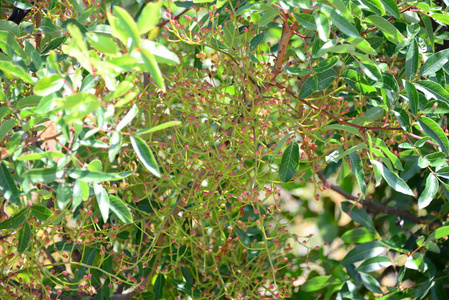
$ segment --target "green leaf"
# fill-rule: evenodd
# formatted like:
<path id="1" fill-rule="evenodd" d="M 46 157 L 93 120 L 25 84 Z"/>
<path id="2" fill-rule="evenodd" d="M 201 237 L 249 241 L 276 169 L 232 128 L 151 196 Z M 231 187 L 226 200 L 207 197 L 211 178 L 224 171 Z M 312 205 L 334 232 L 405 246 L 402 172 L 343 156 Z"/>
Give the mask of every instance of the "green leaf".
<path id="1" fill-rule="evenodd" d="M 437 239 L 444 238 L 445 236 L 449 236 L 449 226 L 444 226 L 435 230 L 434 234 L 434 238 Z"/>
<path id="2" fill-rule="evenodd" d="M 318 35 L 321 40 L 325 42 L 328 40 L 329 32 L 330 34 L 330 29 L 328 17 L 321 13 L 316 13 L 315 15 L 314 13 L 315 22 L 317 27 Z"/>
<path id="3" fill-rule="evenodd" d="M 382 269 L 384 269 L 392 265 L 391 259 L 385 256 L 377 256 L 366 260 L 360 266 L 356 268 L 357 271 L 362 272 L 368 273 L 378 271 Z"/>
<path id="4" fill-rule="evenodd" d="M 114 14 L 118 19 L 120 23 L 120 30 L 124 30 L 122 34 L 126 33 L 126 41 L 124 45 L 129 47 L 130 51 L 131 51 L 135 48 L 140 46 L 140 36 L 138 27 L 134 20 L 131 16 L 126 10 L 119 6 L 115 5 L 113 10 Z M 113 33 L 119 28 L 117 28 L 111 24 L 111 27 L 113 36 L 117 36 Z"/>
<path id="5" fill-rule="evenodd" d="M 333 22 L 341 32 L 345 34 L 350 37 L 356 38 L 360 37 L 360 33 L 359 32 L 348 20 L 341 16 L 339 12 L 338 12 L 334 9 L 326 5 L 322 5 L 321 10 L 322 13 L 327 16 L 331 18 Z"/>
<path id="6" fill-rule="evenodd" d="M 63 117 L 67 124 L 71 124 L 76 121 L 81 120 L 90 113 L 94 112 L 96 110 L 101 106 L 101 102 L 99 100 L 95 95 L 85 92 L 79 92 L 63 98 L 58 98 L 54 101 L 57 106 L 64 109 L 68 110 L 68 113 Z"/>
<path id="7" fill-rule="evenodd" d="M 422 209 L 428 206 L 434 198 L 439 188 L 439 182 L 437 178 L 431 173 L 427 176 L 425 188 L 420 196 L 418 200 L 418 209 Z"/>
<path id="8" fill-rule="evenodd" d="M 330 69 L 338 63 L 338 57 L 336 56 L 331 56 L 331 57 L 322 61 L 317 65 L 313 67 L 313 69 L 316 73 L 320 73 L 326 71 Z"/>
<path id="9" fill-rule="evenodd" d="M 430 17 L 447 25 L 449 25 L 449 15 L 445 14 L 433 13 L 435 14 L 430 15 Z"/>
<path id="10" fill-rule="evenodd" d="M 264 12 L 264 13 L 261 17 L 258 23 L 259 27 L 264 27 L 270 23 L 273 19 L 279 15 L 279 12 L 275 9 L 268 9 L 268 10 Z"/>
<path id="11" fill-rule="evenodd" d="M 371 15 L 364 19 L 366 21 L 371 24 L 377 27 L 384 35 L 388 40 L 395 44 L 398 44 L 404 42 L 404 41 L 403 37 L 397 28 L 392 25 L 392 24 L 382 17 L 377 15 Z"/>
<path id="12" fill-rule="evenodd" d="M 45 184 L 53 182 L 59 179 L 62 179 L 64 175 L 64 171 L 56 168 L 36 168 L 27 172 L 23 175 L 25 179 L 29 180 L 32 184 L 39 183 L 45 183 Z"/>
<path id="13" fill-rule="evenodd" d="M 44 158 L 48 159 L 55 158 L 61 158 L 66 156 L 65 154 L 58 152 L 44 152 L 40 153 L 34 153 L 26 154 L 17 158 L 17 161 L 26 161 L 39 160 Z"/>
<path id="14" fill-rule="evenodd" d="M 13 179 L 4 162 L 0 162 L 0 190 L 4 198 L 5 198 L 13 204 L 18 206 L 19 204 L 20 206 L 20 193 Z"/>
<path id="15" fill-rule="evenodd" d="M 385 14 L 385 10 L 380 0 L 360 0 L 363 4 L 367 6 L 371 11 L 378 15 L 383 15 Z"/>
<path id="16" fill-rule="evenodd" d="M 138 113 L 139 111 L 136 105 L 134 104 L 132 107 L 124 117 L 119 123 L 116 128 L 117 131 L 119 132 L 125 127 L 131 123 L 131 122 Z"/>
<path id="17" fill-rule="evenodd" d="M 333 276 L 315 276 L 317 277 L 310 278 L 301 286 L 301 290 L 305 292 L 312 292 L 317 291 L 324 288 L 329 288 L 333 285 L 336 285 L 342 283 L 341 279 L 338 278 Z"/>
<path id="18" fill-rule="evenodd" d="M 85 35 L 90 45 L 91 45 L 97 50 L 105 54 L 113 55 L 117 55 L 119 50 L 119 49 L 116 43 L 110 37 L 92 32 L 87 32 Z"/>
<path id="19" fill-rule="evenodd" d="M 258 34 L 251 39 L 249 47 L 250 51 L 254 51 L 260 43 L 261 42 L 262 42 L 266 34 L 266 32 L 263 32 Z"/>
<path id="20" fill-rule="evenodd" d="M 407 81 L 405 81 L 404 85 L 409 103 L 410 108 L 411 112 L 415 115 L 417 115 L 419 106 L 418 105 L 419 102 L 418 93 L 416 90 L 415 86 L 411 83 Z"/>
<path id="21" fill-rule="evenodd" d="M 32 205 L 30 208 L 30 212 L 31 216 L 41 221 L 45 221 L 52 216 L 53 216 L 53 212 L 49 209 L 46 207 L 39 205 Z"/>
<path id="22" fill-rule="evenodd" d="M 161 130 L 171 127 L 176 126 L 181 124 L 181 122 L 179 121 L 171 121 L 164 123 L 151 128 L 138 130 L 136 133 L 137 135 L 141 135 L 150 133 Z"/>
<path id="23" fill-rule="evenodd" d="M 23 253 L 29 246 L 31 242 L 32 235 L 31 230 L 29 223 L 25 221 L 22 225 L 22 226 L 19 232 L 18 239 L 18 245 L 17 250 L 19 253 Z"/>
<path id="24" fill-rule="evenodd" d="M 0 223 L 0 230 L 11 229 L 15 229 L 17 228 L 26 220 L 27 216 L 27 208 L 24 208 L 21 210 L 12 217 L 9 218 L 5 220 Z"/>
<path id="25" fill-rule="evenodd" d="M 345 232 L 341 237 L 341 238 L 344 242 L 349 244 L 354 243 L 363 243 L 371 241 L 378 239 L 377 233 L 372 231 L 365 227 L 360 227 Z"/>
<path id="26" fill-rule="evenodd" d="M 384 247 L 380 242 L 376 241 L 371 241 L 366 243 L 358 245 L 348 252 L 344 259 L 340 262 L 344 265 L 348 265 L 362 260 L 366 260 L 378 256 L 385 251 Z"/>
<path id="27" fill-rule="evenodd" d="M 444 101 L 449 104 L 449 92 L 442 87 L 442 86 L 435 82 L 431 81 L 416 81 L 414 84 L 417 89 L 421 91 L 429 97 L 437 99 Z"/>
<path id="28" fill-rule="evenodd" d="M 181 62 L 180 61 L 177 55 L 171 51 L 165 46 L 159 43 L 153 41 L 145 40 L 142 44 L 142 48 L 147 50 L 148 51 L 154 56 L 157 63 L 161 63 L 173 66 L 178 64 Z"/>
<path id="29" fill-rule="evenodd" d="M 377 55 L 377 53 L 376 51 L 371 45 L 368 41 L 363 38 L 359 37 L 357 38 L 349 37 L 345 40 L 355 46 L 358 49 L 362 51 L 367 54 L 372 55 Z"/>
<path id="30" fill-rule="evenodd" d="M 346 201 L 341 204 L 342 210 L 346 213 L 356 222 L 360 224 L 369 230 L 370 232 L 375 233 L 376 231 L 373 220 L 371 218 L 363 208 L 358 208 L 357 205 L 354 205 L 350 202 Z"/>
<path id="31" fill-rule="evenodd" d="M 89 170 L 73 169 L 67 169 L 67 173 L 71 178 L 75 179 L 79 179 L 87 183 L 96 183 L 94 184 L 100 183 L 106 181 L 116 180 L 120 180 L 132 175 L 134 173 L 131 171 L 127 171 L 120 174 L 112 173 L 93 172 Z"/>
<path id="32" fill-rule="evenodd" d="M 300 24 L 302 26 L 307 29 L 312 30 L 317 30 L 317 26 L 316 25 L 314 16 L 309 14 L 300 13 L 296 13 L 294 14 L 296 19 Z"/>
<path id="33" fill-rule="evenodd" d="M 407 195 L 414 196 L 413 192 L 403 179 L 398 176 L 397 174 L 392 172 L 381 163 L 377 161 L 373 160 L 371 162 L 373 165 L 386 181 L 388 185 L 389 185 L 395 190 L 400 193 L 406 194 Z"/>
<path id="34" fill-rule="evenodd" d="M 129 210 L 122 200 L 115 196 L 111 195 L 109 197 L 110 204 L 109 202 L 110 208 L 110 210 L 117 215 L 117 216 L 122 222 L 127 223 L 132 223 L 133 219 L 131 214 Z"/>
<path id="35" fill-rule="evenodd" d="M 149 72 L 151 76 L 152 74 L 152 79 L 156 84 L 159 88 L 165 91 L 165 86 L 163 77 L 156 60 L 153 54 L 148 51 L 147 49 L 142 49 L 142 48 L 138 51 L 133 51 L 131 54 L 137 61 L 141 63 L 141 67 L 143 72 Z"/>
<path id="36" fill-rule="evenodd" d="M 356 152 L 353 152 L 349 154 L 349 156 L 353 173 L 355 176 L 361 192 L 361 193 L 364 198 L 366 191 L 365 175 L 364 173 L 363 164 L 359 156 Z"/>
<path id="37" fill-rule="evenodd" d="M 30 84 L 34 84 L 33 78 L 24 70 L 22 68 L 17 65 L 15 65 L 8 61 L 0 60 L 0 70 L 4 72 L 6 76 L 10 79 L 17 79 L 22 80 L 27 83 Z"/>
<path id="38" fill-rule="evenodd" d="M 156 27 L 156 26 L 159 22 L 161 17 L 161 8 L 163 3 L 162 1 L 159 1 L 155 2 L 151 2 L 146 4 L 141 13 L 139 17 L 137 25 L 138 25 L 139 34 L 142 35 L 147 33 L 151 30 Z"/>
<path id="39" fill-rule="evenodd" d="M 34 93 L 37 95 L 41 96 L 45 96 L 58 91 L 64 86 L 64 80 L 58 75 L 52 75 L 54 76 L 42 78 L 34 87 Z"/>
<path id="40" fill-rule="evenodd" d="M 100 184 L 94 184 L 93 187 L 97 202 L 98 207 L 102 216 L 103 222 L 105 222 L 106 223 L 109 217 L 110 201 L 108 193 L 104 187 Z"/>
<path id="41" fill-rule="evenodd" d="M 418 120 L 418 122 L 421 127 L 426 134 L 436 141 L 444 152 L 449 155 L 449 141 L 443 130 L 436 122 L 431 119 L 427 117 L 421 116 Z"/>
<path id="42" fill-rule="evenodd" d="M 172 281 L 174 284 L 177 290 L 178 290 L 184 294 L 193 297 L 194 299 L 196 298 L 200 298 L 201 296 L 201 291 L 193 285 L 192 284 L 185 281 L 178 280 L 176 279 L 172 279 Z"/>
<path id="43" fill-rule="evenodd" d="M 74 185 L 73 188 L 73 192 L 72 211 L 74 212 L 82 202 L 87 200 L 89 197 L 89 193 L 90 193 L 89 189 L 89 185 L 85 182 L 81 180 L 76 180 Z"/>
<path id="44" fill-rule="evenodd" d="M 317 91 L 318 87 L 318 80 L 316 76 L 311 76 L 304 82 L 300 90 L 298 97 L 301 98 L 305 98 L 309 96 L 313 93 Z"/>
<path id="45" fill-rule="evenodd" d="M 434 74 L 442 68 L 449 60 L 449 49 L 445 49 L 447 50 L 442 50 L 432 55 L 425 61 L 420 70 L 420 76 L 425 76 Z"/>
<path id="46" fill-rule="evenodd" d="M 163 274 L 159 273 L 157 277 L 155 282 L 153 291 L 154 295 L 153 300 L 158 300 L 163 298 L 163 294 L 165 283 L 165 277 Z"/>
<path id="47" fill-rule="evenodd" d="M 131 136 L 130 138 L 132 146 L 141 162 L 145 167 L 150 172 L 157 177 L 161 176 L 157 163 L 154 156 L 152 152 L 145 142 L 140 138 L 139 137 Z"/>
<path id="48" fill-rule="evenodd" d="M 7 120 L 1 123 L 0 128 L 0 141 L 2 141 L 12 129 L 16 126 L 17 122 L 16 120 L 12 119 L 8 120 Z"/>
<path id="49" fill-rule="evenodd" d="M 60 210 L 64 210 L 66 207 L 70 202 L 72 198 L 72 189 L 71 189 L 66 181 L 62 181 L 64 182 L 58 184 L 56 195 L 56 202 Z"/>
<path id="50" fill-rule="evenodd" d="M 405 62 L 406 76 L 407 80 L 412 81 L 415 76 L 417 72 L 419 64 L 419 56 L 418 45 L 416 39 L 412 39 L 414 40 L 409 44 L 406 55 L 406 64 Z"/>
<path id="51" fill-rule="evenodd" d="M 412 128 L 411 129 L 411 124 L 410 119 L 408 114 L 404 109 L 400 108 L 396 108 L 396 109 L 392 111 L 400 125 L 405 132 L 411 132 Z"/>
<path id="52" fill-rule="evenodd" d="M 398 19 L 400 18 L 400 12 L 396 3 L 395 0 L 380 0 L 386 9 L 387 13 L 388 12 L 393 16 Z"/>
<path id="53" fill-rule="evenodd" d="M 109 151 L 108 150 L 108 155 L 109 161 L 112 163 L 114 161 L 117 154 L 120 150 L 122 145 L 122 133 L 118 132 L 113 132 L 111 135 Z"/>
<path id="54" fill-rule="evenodd" d="M 363 273 L 360 273 L 361 280 L 364 286 L 373 293 L 382 294 L 383 292 L 378 281 L 372 276 L 369 274 L 368 274 L 361 272 Z"/>
<path id="55" fill-rule="evenodd" d="M 296 141 L 292 141 L 290 145 L 286 149 L 283 153 L 281 163 L 279 169 L 279 174 L 281 181 L 285 182 L 289 182 L 294 176 L 297 172 L 297 168 L 299 165 L 299 146 Z"/>

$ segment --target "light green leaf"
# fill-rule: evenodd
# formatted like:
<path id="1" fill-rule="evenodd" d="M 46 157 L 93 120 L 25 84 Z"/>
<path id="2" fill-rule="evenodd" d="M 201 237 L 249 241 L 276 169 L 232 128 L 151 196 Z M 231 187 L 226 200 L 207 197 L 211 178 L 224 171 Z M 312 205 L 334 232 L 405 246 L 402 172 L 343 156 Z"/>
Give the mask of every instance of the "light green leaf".
<path id="1" fill-rule="evenodd" d="M 318 35 L 321 40 L 325 42 L 327 42 L 330 31 L 330 29 L 328 17 L 321 13 L 316 13 L 315 15 L 314 13 L 315 23 L 317 27 Z"/>
<path id="2" fill-rule="evenodd" d="M 356 152 L 353 152 L 349 154 L 349 156 L 353 173 L 355 176 L 361 192 L 361 193 L 364 198 L 366 191 L 365 175 L 364 173 L 363 164 L 359 156 Z"/>
<path id="3" fill-rule="evenodd" d="M 154 28 L 159 23 L 161 16 L 161 9 L 163 2 L 164 1 L 158 1 L 156 2 L 151 2 L 146 4 L 139 17 L 137 25 L 138 25 L 139 34 L 142 35 L 147 33 Z"/>
<path id="4" fill-rule="evenodd" d="M 420 76 L 425 76 L 434 74 L 442 68 L 449 60 L 449 49 L 445 49 L 438 52 L 432 55 L 425 61 L 420 70 Z"/>
<path id="5" fill-rule="evenodd" d="M 279 15 L 279 12 L 275 9 L 268 9 L 268 10 L 264 12 L 260 19 L 258 23 L 259 27 L 264 27 L 270 23 L 273 19 Z"/>
<path id="6" fill-rule="evenodd" d="M 354 205 L 350 202 L 346 201 L 341 204 L 342 210 L 346 213 L 356 222 L 360 224 L 369 230 L 370 232 L 375 233 L 376 231 L 373 220 L 372 219 L 363 208 L 359 208 L 355 205 Z"/>
<path id="7" fill-rule="evenodd" d="M 49 159 L 54 158 L 60 158 L 65 157 L 65 154 L 58 152 L 53 152 L 49 151 L 51 152 L 34 153 L 26 154 L 17 158 L 17 161 L 24 161 L 39 160 L 43 158 Z"/>
<path id="8" fill-rule="evenodd" d="M 114 14 L 118 19 L 120 23 L 120 30 L 124 30 L 126 34 L 126 42 L 123 44 L 129 48 L 131 52 L 135 48 L 140 46 L 140 38 L 139 31 L 137 25 L 131 16 L 126 10 L 116 4 L 114 7 Z M 113 37 L 114 35 L 114 31 L 118 29 L 111 25 L 113 30 Z"/>
<path id="9" fill-rule="evenodd" d="M 431 119 L 427 117 L 421 116 L 418 120 L 418 122 L 421 127 L 425 133 L 437 142 L 445 153 L 449 155 L 449 141 L 442 128 L 436 122 Z"/>
<path id="10" fill-rule="evenodd" d="M 181 124 L 181 122 L 179 121 L 170 121 L 165 123 L 146 129 L 142 129 L 137 131 L 136 133 L 137 135 L 141 135 L 150 133 L 161 130 Z"/>
<path id="11" fill-rule="evenodd" d="M 296 141 L 292 141 L 290 145 L 286 149 L 283 153 L 281 163 L 279 169 L 279 174 L 281 181 L 285 182 L 289 182 L 294 176 L 297 172 L 297 168 L 299 164 L 299 147 Z"/>
<path id="12" fill-rule="evenodd" d="M 160 171 L 155 158 L 152 152 L 148 146 L 141 138 L 133 136 L 130 137 L 130 138 L 132 146 L 141 162 L 145 167 L 150 172 L 157 177 L 160 177 L 161 175 Z"/>
<path id="13" fill-rule="evenodd" d="M 33 79 L 27 72 L 17 65 L 11 63 L 11 62 L 3 60 L 0 60 L 0 70 L 4 72 L 6 76 L 10 79 L 19 79 L 29 84 L 33 84 L 34 83 Z"/>
<path id="14" fill-rule="evenodd" d="M 87 183 L 98 183 L 106 181 L 115 180 L 120 180 L 132 175 L 134 173 L 131 171 L 126 171 L 122 173 L 119 174 L 115 173 L 111 173 L 93 172 L 89 170 L 73 169 L 67 169 L 67 173 L 71 178 L 75 179 L 79 179 Z"/>
<path id="15" fill-rule="evenodd" d="M 141 68 L 143 72 L 149 72 L 151 76 L 152 74 L 152 79 L 156 84 L 159 88 L 165 91 L 165 86 L 163 77 L 156 60 L 153 54 L 148 51 L 147 49 L 142 49 L 142 48 L 138 51 L 134 51 L 130 54 L 141 64 Z"/>
<path id="16" fill-rule="evenodd" d="M 176 65 L 180 63 L 180 61 L 177 55 L 171 51 L 165 46 L 159 43 L 153 41 L 145 40 L 142 44 L 142 48 L 143 48 L 149 51 L 155 58 L 157 63 L 163 63 L 169 65 Z"/>
<path id="17" fill-rule="evenodd" d="M 363 4 L 367 6 L 371 11 L 378 15 L 383 15 L 385 14 L 385 10 L 380 0 L 360 0 Z"/>
<path id="18" fill-rule="evenodd" d="M 333 276 L 315 276 L 317 277 L 310 278 L 301 286 L 301 290 L 305 292 L 312 292 L 320 290 L 324 288 L 329 289 L 331 286 L 339 284 L 343 282 L 338 278 Z"/>
<path id="19" fill-rule="evenodd" d="M 107 36 L 91 32 L 87 32 L 85 35 L 89 44 L 90 44 L 97 50 L 105 54 L 114 55 L 114 56 L 118 54 L 119 49 L 117 45 L 114 41 L 114 40 Z"/>
<path id="20" fill-rule="evenodd" d="M 359 37 L 357 38 L 349 37 L 345 40 L 355 46 L 358 49 L 362 51 L 367 54 L 372 55 L 377 55 L 377 53 L 376 51 L 371 45 L 368 41 L 363 38 Z"/>
<path id="21" fill-rule="evenodd" d="M 17 187 L 13 179 L 4 162 L 0 162 L 0 190 L 4 198 L 5 198 L 13 204 L 18 206 L 19 204 L 20 206 L 20 192 Z"/>
<path id="22" fill-rule="evenodd" d="M 428 96 L 437 99 L 442 100 L 449 104 L 449 92 L 445 90 L 442 86 L 435 82 L 431 81 L 417 81 L 413 83 L 417 89 L 421 91 Z"/>
<path id="23" fill-rule="evenodd" d="M 62 179 L 64 175 L 64 171 L 56 168 L 36 168 L 29 171 L 24 174 L 24 178 L 28 180 L 33 184 L 38 183 L 46 183 L 44 184 L 50 183 L 56 181 L 54 180 Z"/>
<path id="24" fill-rule="evenodd" d="M 89 114 L 93 112 L 101 106 L 101 102 L 99 100 L 95 95 L 85 92 L 79 92 L 63 98 L 59 98 L 55 99 L 54 103 L 60 108 L 68 110 L 68 113 L 64 116 L 64 120 L 69 124 L 82 119 Z"/>
<path id="25" fill-rule="evenodd" d="M 307 29 L 312 30 L 317 30 L 317 26 L 316 25 L 314 16 L 309 14 L 300 13 L 296 13 L 294 14 L 296 19 L 300 24 L 300 26 L 302 26 Z"/>
<path id="26" fill-rule="evenodd" d="M 109 196 L 110 206 L 110 210 L 117 215 L 120 220 L 125 223 L 132 223 L 133 219 L 131 214 L 129 210 L 122 200 L 115 196 L 111 195 Z"/>
<path id="27" fill-rule="evenodd" d="M 29 246 L 31 242 L 32 235 L 30 226 L 28 222 L 26 221 L 25 221 L 20 229 L 18 237 L 18 243 L 17 250 L 19 253 L 23 253 Z"/>
<path id="28" fill-rule="evenodd" d="M 425 187 L 418 200 L 418 209 L 422 209 L 428 206 L 434 198 L 439 188 L 439 182 L 437 178 L 431 173 L 430 172 L 426 180 L 426 184 Z"/>
<path id="29" fill-rule="evenodd" d="M 434 238 L 437 239 L 444 238 L 445 236 L 449 236 L 449 226 L 444 226 L 435 230 L 434 234 Z"/>
<path id="30" fill-rule="evenodd" d="M 112 163 L 114 161 L 117 154 L 121 148 L 122 144 L 122 133 L 118 132 L 113 132 L 111 135 L 109 151 L 108 150 L 108 155 L 109 161 Z"/>
<path id="31" fill-rule="evenodd" d="M 58 184 L 56 195 L 56 202 L 60 210 L 64 210 L 71 200 L 72 198 L 72 190 L 68 185 L 66 181 L 62 181 L 64 182 Z"/>
<path id="32" fill-rule="evenodd" d="M 386 38 L 392 42 L 392 43 L 397 44 L 404 42 L 404 39 L 398 29 L 385 19 L 383 17 L 376 15 L 371 15 L 364 19 L 369 23 L 375 26 L 383 33 Z"/>
<path id="33" fill-rule="evenodd" d="M 109 217 L 110 202 L 108 193 L 105 189 L 101 184 L 94 184 L 93 187 L 97 202 L 98 207 L 102 216 L 103 222 L 105 222 L 106 223 Z"/>
<path id="34" fill-rule="evenodd" d="M 400 193 L 406 194 L 407 195 L 414 196 L 413 192 L 403 179 L 398 176 L 397 174 L 392 172 L 381 163 L 377 161 L 373 160 L 371 162 L 373 165 L 386 181 L 388 185 L 389 185 L 395 190 Z"/>
<path id="35" fill-rule="evenodd" d="M 378 236 L 376 232 L 368 229 L 365 227 L 359 227 L 345 232 L 341 237 L 341 238 L 344 242 L 349 244 L 356 243 L 363 243 L 371 241 L 378 239 Z"/>
<path id="36" fill-rule="evenodd" d="M 449 15 L 447 14 L 443 14 L 435 13 L 431 15 L 430 16 L 430 17 L 447 25 L 449 25 Z"/>
<path id="37" fill-rule="evenodd" d="M 139 111 L 136 105 L 134 104 L 132 107 L 124 117 L 119 123 L 116 128 L 117 131 L 119 132 L 126 126 L 130 124 L 130 123 L 138 113 Z"/>
<path id="38" fill-rule="evenodd" d="M 45 96 L 58 91 L 64 86 L 64 82 L 62 78 L 58 75 L 52 75 L 54 76 L 42 78 L 34 87 L 34 93 L 37 95 L 41 96 Z"/>
<path id="39" fill-rule="evenodd" d="M 350 251 L 349 251 L 345 257 L 341 262 L 344 265 L 348 265 L 362 260 L 366 260 L 378 256 L 385 251 L 384 247 L 380 242 L 376 241 L 371 241 L 366 243 L 358 245 Z"/>
<path id="40" fill-rule="evenodd" d="M 415 76 L 417 72 L 419 64 L 419 58 L 418 45 L 416 39 L 412 39 L 414 40 L 409 44 L 408 49 L 406 55 L 406 64 L 405 62 L 406 76 L 407 80 L 412 81 Z"/>

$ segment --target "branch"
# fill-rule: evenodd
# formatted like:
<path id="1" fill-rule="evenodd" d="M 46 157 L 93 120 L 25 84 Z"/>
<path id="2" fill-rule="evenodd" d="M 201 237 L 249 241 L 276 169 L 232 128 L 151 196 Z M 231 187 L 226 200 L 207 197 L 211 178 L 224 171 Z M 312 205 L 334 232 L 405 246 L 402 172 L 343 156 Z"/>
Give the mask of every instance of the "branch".
<path id="1" fill-rule="evenodd" d="M 332 184 L 328 183 L 327 179 L 321 170 L 317 173 L 319 177 L 327 187 L 327 184 L 331 189 L 350 200 L 354 201 L 358 201 L 365 207 L 368 209 L 380 212 L 387 214 L 394 215 L 407 219 L 415 223 L 420 224 L 429 224 L 431 221 L 427 219 L 416 216 L 408 212 L 409 211 L 402 210 L 398 208 L 385 206 L 382 204 L 374 202 L 369 200 L 363 199 L 359 201 L 359 199 L 359 198 L 345 191 L 339 186 Z"/>

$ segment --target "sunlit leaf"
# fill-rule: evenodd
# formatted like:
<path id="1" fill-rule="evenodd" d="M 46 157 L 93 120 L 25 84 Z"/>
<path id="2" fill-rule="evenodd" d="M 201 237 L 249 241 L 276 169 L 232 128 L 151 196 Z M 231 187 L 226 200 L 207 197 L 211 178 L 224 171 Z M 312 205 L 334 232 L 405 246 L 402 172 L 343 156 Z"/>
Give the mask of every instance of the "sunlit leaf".
<path id="1" fill-rule="evenodd" d="M 157 177 L 160 177 L 161 175 L 160 171 L 155 158 L 152 152 L 148 146 L 141 138 L 133 136 L 130 137 L 130 138 L 132 146 L 141 162 L 145 167 L 150 172 Z"/>
<path id="2" fill-rule="evenodd" d="M 436 194 L 438 191 L 439 186 L 439 182 L 437 178 L 431 173 L 430 173 L 427 178 L 425 187 L 418 200 L 418 209 L 422 209 L 428 206 L 434 198 Z"/>
<path id="3" fill-rule="evenodd" d="M 0 190 L 4 198 L 5 198 L 15 205 L 20 205 L 20 192 L 17 187 L 13 179 L 4 162 L 0 162 Z"/>
<path id="4" fill-rule="evenodd" d="M 332 276 L 315 276 L 317 277 L 309 278 L 301 287 L 301 291 L 307 292 L 311 292 L 320 290 L 324 288 L 328 288 L 334 285 L 337 285 L 343 282 L 339 278 Z"/>
<path id="5" fill-rule="evenodd" d="M 181 124 L 181 122 L 179 121 L 170 121 L 165 123 L 146 129 L 142 129 L 137 131 L 136 134 L 141 135 L 150 133 L 161 130 L 171 127 L 176 126 Z"/>
<path id="6" fill-rule="evenodd" d="M 388 184 L 389 185 L 396 191 L 407 195 L 414 196 L 414 193 L 403 179 L 399 177 L 397 173 L 392 172 L 381 163 L 377 161 L 373 160 L 371 162 L 376 169 L 382 176 Z"/>
<path id="7" fill-rule="evenodd" d="M 110 194 L 109 199 L 110 210 L 115 213 L 122 222 L 127 223 L 132 223 L 133 219 L 131 214 L 129 210 L 122 200 L 115 196 L 111 195 Z"/>
<path id="8" fill-rule="evenodd" d="M 427 117 L 421 116 L 418 120 L 419 125 L 420 125 L 424 132 L 437 142 L 441 148 L 445 153 L 449 155 L 449 141 L 442 128 L 436 122 L 431 119 Z"/>

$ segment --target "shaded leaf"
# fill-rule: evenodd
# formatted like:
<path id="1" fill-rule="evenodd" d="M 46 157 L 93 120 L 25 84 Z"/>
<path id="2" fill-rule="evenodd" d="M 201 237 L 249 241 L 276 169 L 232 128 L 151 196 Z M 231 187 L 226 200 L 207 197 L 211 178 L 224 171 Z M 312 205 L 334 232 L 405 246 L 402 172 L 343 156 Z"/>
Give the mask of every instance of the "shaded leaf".
<path id="1" fill-rule="evenodd" d="M 32 235 L 31 230 L 31 228 L 28 222 L 26 220 L 22 225 L 22 226 L 19 232 L 18 239 L 18 245 L 17 250 L 19 253 L 23 253 L 29 246 L 31 242 Z"/>
<path id="2" fill-rule="evenodd" d="M 5 198 L 15 205 L 20 205 L 20 193 L 13 179 L 4 162 L 0 162 L 0 190 L 4 198 Z"/>
<path id="3" fill-rule="evenodd" d="M 18 212 L 13 216 L 5 220 L 0 223 L 0 230 L 9 229 L 15 229 L 19 227 L 25 221 L 27 217 L 27 208 L 24 208 Z"/>
<path id="4" fill-rule="evenodd" d="M 419 64 L 419 58 L 418 45 L 416 39 L 412 39 L 414 40 L 409 44 L 408 49 L 406 55 L 406 64 L 405 62 L 406 76 L 407 80 L 412 81 L 415 76 L 417 72 Z"/>
<path id="5" fill-rule="evenodd" d="M 363 208 L 358 208 L 357 205 L 354 205 L 350 202 L 346 201 L 341 204 L 342 208 L 342 210 L 346 213 L 356 222 L 360 224 L 369 230 L 370 232 L 375 233 L 376 231 L 373 220 L 371 218 Z"/>
<path id="6" fill-rule="evenodd" d="M 127 223 L 132 223 L 133 219 L 131 214 L 129 210 L 122 200 L 115 196 L 111 195 L 109 197 L 110 204 L 110 210 L 115 213 L 122 222 Z"/>
<path id="7" fill-rule="evenodd" d="M 178 290 L 184 294 L 188 295 L 195 298 L 200 298 L 201 296 L 201 291 L 193 285 L 192 284 L 185 281 L 178 280 L 176 279 L 172 279 L 172 281 L 174 284 L 177 290 Z"/>
<path id="8" fill-rule="evenodd" d="M 335 285 L 342 283 L 342 282 L 339 278 L 332 276 L 315 276 L 317 277 L 310 278 L 301 286 L 301 290 L 305 292 L 310 292 L 317 291 L 324 288 L 330 288 L 330 286 Z"/>
<path id="9" fill-rule="evenodd" d="M 378 256 L 385 251 L 384 247 L 380 242 L 376 241 L 372 241 L 362 244 L 358 245 L 354 248 L 348 252 L 344 259 L 341 262 L 342 264 L 347 265 L 363 260 L 366 260 Z"/>
<path id="10" fill-rule="evenodd" d="M 356 152 L 353 152 L 349 154 L 349 156 L 353 173 L 355 176 L 361 192 L 362 196 L 364 196 L 366 192 L 365 174 L 364 173 L 363 164 L 359 156 Z"/>
<path id="11" fill-rule="evenodd" d="M 40 205 L 32 205 L 30 209 L 30 212 L 31 216 L 41 221 L 45 221 L 52 216 L 53 216 L 53 212 L 51 210 L 44 206 Z"/>
<path id="12" fill-rule="evenodd" d="M 286 149 L 283 153 L 281 163 L 279 169 L 279 174 L 281 181 L 286 182 L 290 181 L 294 176 L 297 172 L 297 168 L 299 164 L 299 146 L 296 141 L 293 141 Z"/>
<path id="13" fill-rule="evenodd" d="M 418 104 L 419 102 L 418 93 L 416 90 L 415 86 L 411 83 L 407 81 L 405 81 L 404 85 L 409 103 L 410 109 L 411 111 L 415 116 L 418 112 Z"/>
<path id="14" fill-rule="evenodd" d="M 163 274 L 159 273 L 154 284 L 153 292 L 154 294 L 153 300 L 158 300 L 163 298 L 163 294 L 165 283 L 165 277 Z"/>

